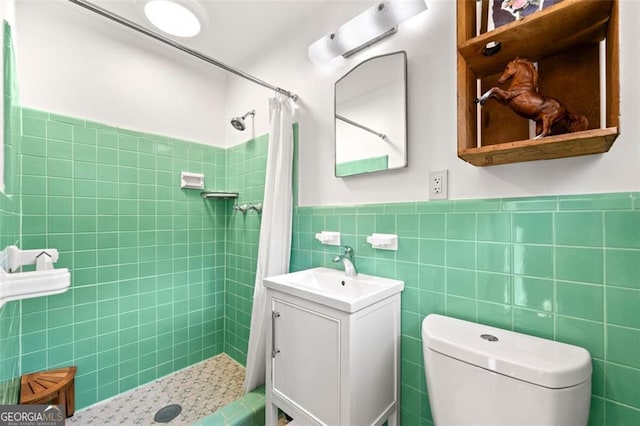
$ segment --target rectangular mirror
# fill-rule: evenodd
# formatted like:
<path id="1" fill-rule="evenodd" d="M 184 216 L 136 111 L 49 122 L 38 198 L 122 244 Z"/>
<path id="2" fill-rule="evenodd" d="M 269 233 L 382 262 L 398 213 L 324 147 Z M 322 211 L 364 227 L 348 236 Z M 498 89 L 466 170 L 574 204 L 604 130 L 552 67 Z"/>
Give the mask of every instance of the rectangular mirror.
<path id="1" fill-rule="evenodd" d="M 407 77 L 407 61 L 406 52 L 401 51 L 370 58 L 357 65 L 335 83 L 335 143 L 336 159 L 335 176 L 340 177 L 407 167 Z"/>

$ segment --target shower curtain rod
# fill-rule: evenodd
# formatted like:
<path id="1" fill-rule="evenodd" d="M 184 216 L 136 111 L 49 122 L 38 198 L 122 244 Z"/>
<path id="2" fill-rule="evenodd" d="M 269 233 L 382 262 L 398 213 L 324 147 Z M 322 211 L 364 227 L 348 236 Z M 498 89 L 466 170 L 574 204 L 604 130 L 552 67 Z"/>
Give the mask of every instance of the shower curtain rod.
<path id="1" fill-rule="evenodd" d="M 111 20 L 150 37 L 173 47 L 220 68 L 264 87 L 271 89 L 290 98 L 294 101 L 297 101 L 298 95 L 286 90 L 272 85 L 266 82 L 212 58 L 204 54 L 143 27 L 125 18 L 111 12 L 103 8 L 84 0 L 67 0 L 73 3 Z"/>
<path id="2" fill-rule="evenodd" d="M 335 114 L 335 118 L 354 126 L 364 130 L 375 135 L 384 140 L 387 140 L 387 136 L 385 134 L 381 133 L 378 132 L 366 126 L 349 119 L 341 115 L 337 114 Z"/>

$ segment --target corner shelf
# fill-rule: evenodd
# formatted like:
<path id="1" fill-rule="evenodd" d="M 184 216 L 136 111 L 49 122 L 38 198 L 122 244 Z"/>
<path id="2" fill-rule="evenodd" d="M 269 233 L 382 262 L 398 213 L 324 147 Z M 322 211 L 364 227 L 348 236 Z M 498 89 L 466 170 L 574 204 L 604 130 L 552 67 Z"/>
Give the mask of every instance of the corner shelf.
<path id="1" fill-rule="evenodd" d="M 458 92 L 458 157 L 477 166 L 483 166 L 602 153 L 608 151 L 619 134 L 619 57 L 618 0 L 566 0 L 483 34 L 476 35 L 476 0 L 457 0 Z M 525 139 L 528 134 L 528 121 L 514 114 L 506 106 L 485 104 L 479 127 L 477 107 L 473 101 L 478 95 L 478 85 L 480 81 L 481 92 L 496 84 L 497 78 L 508 62 L 517 57 L 539 62 L 541 92 L 548 96 L 569 99 L 569 109 L 587 108 L 591 128 L 585 131 L 545 137 L 541 139 Z M 606 39 L 605 71 L 606 123 L 600 123 L 599 80 L 600 60 L 599 43 Z M 501 48 L 496 54 L 489 56 L 482 55 L 482 50 L 489 42 L 500 42 Z"/>

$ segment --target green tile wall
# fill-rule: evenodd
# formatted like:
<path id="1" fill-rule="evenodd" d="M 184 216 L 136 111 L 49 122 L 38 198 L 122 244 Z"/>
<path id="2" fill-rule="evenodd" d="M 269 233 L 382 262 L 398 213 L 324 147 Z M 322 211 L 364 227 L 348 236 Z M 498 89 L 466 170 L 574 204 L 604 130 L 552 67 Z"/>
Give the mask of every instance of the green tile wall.
<path id="1" fill-rule="evenodd" d="M 4 150 L 6 175 L 4 191 L 0 191 L 0 249 L 13 245 L 20 245 L 20 182 L 18 178 L 19 164 L 20 140 L 16 136 L 20 131 L 20 116 L 17 104 L 18 100 L 18 93 L 16 81 L 15 63 L 11 27 L 4 21 L 3 30 L 4 39 L 3 46 L 3 90 Z M 19 388 L 20 354 L 20 302 L 14 301 L 7 303 L 0 308 L 0 405 L 17 403 Z M 0 263 L 5 260 L 0 253 Z"/>
<path id="2" fill-rule="evenodd" d="M 76 402 L 80 408 L 127 390 L 224 350 L 242 364 L 246 361 L 260 221 L 260 215 L 252 210 L 245 215 L 233 211 L 233 205 L 262 203 L 268 138 L 264 135 L 226 150 L 148 134 L 144 134 L 50 113 L 23 108 L 23 204 L 23 248 L 52 247 L 60 249 L 61 257 L 57 265 L 72 269 L 72 290 L 63 295 L 23 302 L 22 363 L 25 372 L 72 364 L 79 365 Z M 202 201 L 198 191 L 179 190 L 179 171 L 205 172 L 207 188 L 240 192 L 236 201 Z"/>
<path id="3" fill-rule="evenodd" d="M 401 333 L 402 337 L 401 370 L 402 423 L 410 425 L 432 425 L 424 375 L 420 329 L 422 320 L 428 313 L 438 313 L 578 345 L 590 350 L 594 368 L 590 425 L 640 425 L 640 253 L 640 193 L 612 194 L 385 204 L 344 207 L 298 207 L 295 211 L 291 270 L 298 270 L 317 266 L 336 267 L 330 259 L 337 254 L 337 247 L 321 245 L 313 236 L 322 230 L 342 232 L 342 243 L 353 246 L 359 272 L 405 280 L 402 302 Z M 364 238 L 374 232 L 399 234 L 398 252 L 372 249 Z"/>
<path id="4" fill-rule="evenodd" d="M 236 210 L 228 216 L 227 253 L 226 261 L 227 273 L 225 301 L 225 352 L 243 365 L 246 363 L 254 284 L 257 260 L 260 224 L 260 215 L 253 209 L 244 214 Z M 234 204 L 241 205 L 261 203 L 263 199 L 268 141 L 268 136 L 264 135 L 227 149 L 227 180 L 228 190 L 238 192 L 239 196 Z"/>
<path id="5" fill-rule="evenodd" d="M 20 363 L 19 349 L 20 303 L 15 301 L 9 302 L 0 308 L 0 405 L 11 404 L 17 403 L 19 390 L 19 373 Z"/>
<path id="6" fill-rule="evenodd" d="M 257 259 L 261 215 L 252 210 L 245 214 L 235 212 L 228 216 L 226 288 L 225 299 L 225 352 L 244 365 L 246 361 Z M 241 205 L 261 203 L 264 196 L 264 186 L 268 145 L 268 135 L 263 135 L 227 150 L 227 183 L 229 191 L 237 191 L 240 195 L 234 204 Z M 294 191 L 294 204 L 297 203 L 297 164 L 294 159 L 293 179 Z M 293 126 L 294 150 L 294 158 L 297 158 L 298 136 L 298 126 L 295 122 Z"/>
<path id="7" fill-rule="evenodd" d="M 199 190 L 180 190 L 180 171 L 204 173 L 207 188 L 225 189 L 226 153 L 222 149 L 156 135 L 134 132 L 101 124 L 23 108 L 22 182 L 23 186 L 22 245 L 24 249 L 48 247 L 57 248 L 61 255 L 56 267 L 68 267 L 72 272 L 72 288 L 64 294 L 22 301 L 22 373 L 73 364 L 79 366 L 76 381 L 76 405 L 81 408 L 222 352 L 224 345 L 224 296 L 226 224 L 229 202 L 201 199 Z"/>
<path id="8" fill-rule="evenodd" d="M 245 215 L 232 211 L 233 201 L 201 201 L 198 192 L 178 189 L 180 170 L 206 173 L 208 188 L 241 192 L 236 204 L 257 203 L 263 198 L 267 136 L 224 150 L 24 108 L 22 138 L 12 137 L 8 146 L 15 178 L 7 182 L 17 196 L 0 195 L 3 244 L 21 241 L 23 248 L 56 247 L 62 253 L 57 266 L 72 268 L 72 289 L 63 295 L 25 301 L 6 305 L 0 312 L 0 348 L 13 351 L 0 357 L 1 396 L 13 399 L 19 362 L 24 372 L 72 364 L 79 365 L 75 402 L 81 408 L 223 351 L 243 363 L 246 359 L 260 218 L 253 210 Z M 338 230 L 354 249 L 360 272 L 404 279 L 407 285 L 402 297 L 402 415 L 404 424 L 431 424 L 423 367 L 419 322 L 429 313 L 440 313 L 587 347 L 594 359 L 593 393 L 590 425 L 640 424 L 640 353 L 640 193 L 387 204 L 343 207 L 300 207 L 295 209 L 291 270 L 332 265 L 335 248 L 320 245 L 312 236 L 322 230 Z M 372 232 L 397 233 L 400 239 L 398 252 L 373 250 L 364 240 Z M 22 317 L 22 336 L 15 326 Z M 13 118 L 12 128 L 19 128 L 20 120 Z"/>

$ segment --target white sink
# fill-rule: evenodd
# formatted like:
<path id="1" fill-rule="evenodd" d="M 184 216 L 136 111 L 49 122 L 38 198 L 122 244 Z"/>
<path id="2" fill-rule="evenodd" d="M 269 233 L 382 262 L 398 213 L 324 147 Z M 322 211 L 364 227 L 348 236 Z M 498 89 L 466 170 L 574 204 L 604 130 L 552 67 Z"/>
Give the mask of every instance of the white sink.
<path id="1" fill-rule="evenodd" d="M 319 267 L 311 269 L 265 278 L 264 283 L 265 287 L 292 295 L 349 313 L 355 312 L 402 291 L 405 283 L 402 281 L 361 274 L 354 277 L 347 277 L 343 271 Z"/>
<path id="2" fill-rule="evenodd" d="M 7 273 L 0 267 L 0 307 L 10 301 L 52 295 L 59 294 L 65 292 L 70 286 L 70 273 L 67 268 L 63 268 L 48 270 L 12 273 Z"/>

